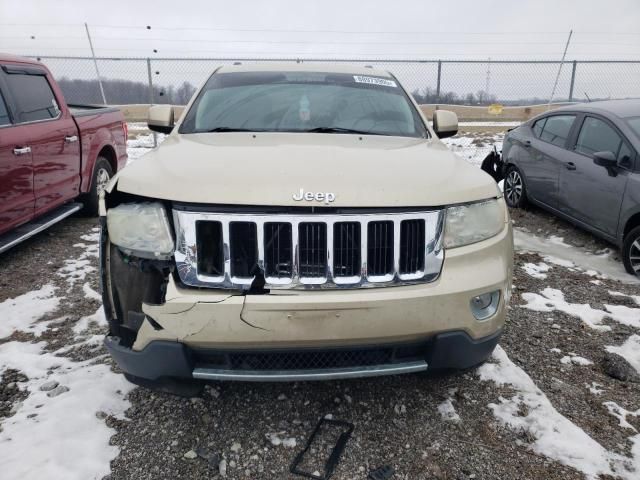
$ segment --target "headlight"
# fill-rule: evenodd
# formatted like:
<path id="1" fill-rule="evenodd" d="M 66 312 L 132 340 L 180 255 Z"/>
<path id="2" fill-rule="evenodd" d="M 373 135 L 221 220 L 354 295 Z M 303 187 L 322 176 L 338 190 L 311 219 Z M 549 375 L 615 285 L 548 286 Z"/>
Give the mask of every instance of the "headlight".
<path id="1" fill-rule="evenodd" d="M 111 242 L 119 247 L 126 253 L 135 255 L 144 258 L 168 258 L 173 254 L 174 244 L 166 212 L 163 206 L 157 202 L 137 203 L 121 204 L 107 211 L 107 226 Z"/>
<path id="2" fill-rule="evenodd" d="M 489 238 L 499 233 L 504 227 L 506 216 L 502 200 L 494 199 L 466 205 L 450 207 L 447 209 L 446 216 L 445 237 L 444 244 L 445 248 L 453 248 L 478 242 Z"/>

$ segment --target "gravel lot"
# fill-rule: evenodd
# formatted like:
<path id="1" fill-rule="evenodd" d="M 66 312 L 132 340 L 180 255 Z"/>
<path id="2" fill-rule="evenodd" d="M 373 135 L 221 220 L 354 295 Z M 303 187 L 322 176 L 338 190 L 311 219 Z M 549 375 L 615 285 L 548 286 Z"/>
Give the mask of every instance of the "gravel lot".
<path id="1" fill-rule="evenodd" d="M 321 417 L 328 415 L 356 425 L 333 479 L 365 479 L 371 469 L 388 464 L 396 470 L 394 479 L 583 479 L 591 467 L 586 460 L 572 460 L 571 447 L 589 452 L 595 465 L 600 457 L 608 460 L 611 471 L 593 470 L 609 477 L 640 478 L 632 469 L 640 464 L 635 430 L 640 428 L 640 384 L 637 372 L 621 357 L 607 352 L 606 346 L 621 346 L 640 330 L 639 286 L 585 273 L 585 267 L 563 266 L 539 254 L 520 251 L 516 254 L 515 287 L 502 344 L 490 366 L 445 376 L 415 375 L 333 382 L 282 384 L 211 383 L 201 398 L 184 399 L 151 392 L 142 388 L 115 387 L 125 402 L 124 415 L 114 414 L 98 405 L 88 407 L 99 423 L 108 426 L 113 453 L 108 479 L 188 479 L 199 478 L 266 479 L 301 478 L 288 474 L 289 465 Z M 45 341 L 43 349 L 76 362 L 113 365 L 98 341 L 105 330 L 99 311 L 95 219 L 73 217 L 0 256 L 0 308 L 17 297 L 53 285 L 60 300 L 30 326 L 0 340 L 0 348 Z M 599 254 L 612 247 L 537 209 L 511 212 L 517 229 L 547 238 L 557 236 L 573 247 Z M 3 371 L 0 383 L 0 436 L 33 388 L 25 388 L 29 374 L 14 368 Z M 521 381 L 499 381 L 496 372 L 515 374 Z M 559 300 L 544 289 L 560 290 L 565 297 Z M 43 416 L 57 398 L 42 403 Z M 590 305 L 577 317 L 575 304 Z M 326 454 L 326 446 L 312 453 L 316 458 Z M 542 299 L 536 310 L 524 307 Z M 74 386 L 60 397 L 76 393 Z M 563 442 L 573 444 L 564 452 Z"/>

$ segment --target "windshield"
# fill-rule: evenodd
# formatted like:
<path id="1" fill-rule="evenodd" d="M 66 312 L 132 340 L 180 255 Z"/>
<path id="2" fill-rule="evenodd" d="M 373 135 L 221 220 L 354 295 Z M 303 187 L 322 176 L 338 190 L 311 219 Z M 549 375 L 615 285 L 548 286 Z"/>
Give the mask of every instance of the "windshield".
<path id="1" fill-rule="evenodd" d="M 627 119 L 627 122 L 630 126 L 638 138 L 640 138 L 640 117 L 635 117 Z"/>
<path id="2" fill-rule="evenodd" d="M 343 74 L 304 72 L 241 72 L 213 74 L 190 108 L 180 129 L 180 133 L 193 133 L 217 131 L 313 132 L 320 133 L 353 133 L 417 137 L 427 137 L 427 132 L 421 119 L 402 88 L 392 79 L 379 77 Z"/>

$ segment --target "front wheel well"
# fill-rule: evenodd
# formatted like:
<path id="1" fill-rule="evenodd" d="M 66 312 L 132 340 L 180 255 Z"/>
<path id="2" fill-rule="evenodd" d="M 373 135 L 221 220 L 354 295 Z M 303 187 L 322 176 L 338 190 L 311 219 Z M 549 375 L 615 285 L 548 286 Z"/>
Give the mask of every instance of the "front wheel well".
<path id="1" fill-rule="evenodd" d="M 633 229 L 638 226 L 640 226 L 640 212 L 638 212 L 630 217 L 626 223 L 624 229 L 623 234 L 623 238 Z"/>
<path id="2" fill-rule="evenodd" d="M 112 169 L 113 173 L 117 173 L 117 161 L 115 152 L 111 146 L 107 145 L 100 150 L 98 154 L 98 158 L 101 157 L 105 158 L 109 163 Z"/>

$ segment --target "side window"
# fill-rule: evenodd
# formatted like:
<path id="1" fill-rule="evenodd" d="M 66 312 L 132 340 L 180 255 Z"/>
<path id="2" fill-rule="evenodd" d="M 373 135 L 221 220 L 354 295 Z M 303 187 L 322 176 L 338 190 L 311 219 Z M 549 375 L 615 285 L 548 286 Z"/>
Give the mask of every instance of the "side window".
<path id="1" fill-rule="evenodd" d="M 3 126 L 8 125 L 11 123 L 8 111 L 1 91 L 0 93 L 0 126 Z"/>
<path id="2" fill-rule="evenodd" d="M 545 122 L 546 122 L 547 118 L 545 117 L 535 122 L 532 129 L 535 136 L 535 137 L 540 138 Z"/>
<path id="3" fill-rule="evenodd" d="M 626 168 L 633 168 L 633 160 L 634 152 L 623 142 L 618 153 L 617 158 L 618 164 Z"/>
<path id="4" fill-rule="evenodd" d="M 554 115 L 546 118 L 547 120 L 544 125 L 539 139 L 560 147 L 564 147 L 572 126 L 575 119 L 575 115 Z"/>
<path id="5" fill-rule="evenodd" d="M 609 151 L 619 158 L 621 147 L 624 145 L 620 136 L 616 131 L 605 122 L 597 118 L 591 117 L 587 117 L 582 125 L 575 148 L 575 151 L 591 156 L 596 152 Z"/>
<path id="6" fill-rule="evenodd" d="M 11 73 L 5 77 L 11 92 L 17 104 L 19 111 L 17 115 L 20 122 L 26 122 L 56 118 L 60 112 L 52 90 L 45 76 L 43 75 L 35 75 L 19 74 Z"/>

